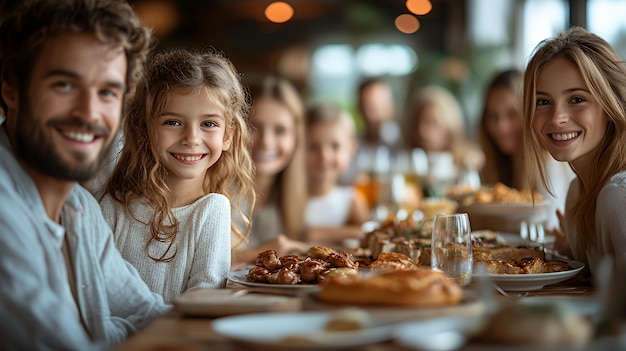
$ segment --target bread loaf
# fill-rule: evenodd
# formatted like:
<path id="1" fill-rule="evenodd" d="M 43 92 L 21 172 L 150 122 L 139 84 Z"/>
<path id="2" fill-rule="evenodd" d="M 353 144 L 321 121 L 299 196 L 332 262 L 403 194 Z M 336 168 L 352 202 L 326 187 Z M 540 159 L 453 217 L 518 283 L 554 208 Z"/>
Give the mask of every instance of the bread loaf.
<path id="1" fill-rule="evenodd" d="M 328 279 L 321 284 L 318 298 L 325 302 L 341 304 L 391 306 L 424 307 L 430 307 L 457 304 L 461 302 L 463 295 L 461 287 L 455 282 L 440 272 L 434 271 L 429 268 L 418 267 L 413 270 L 405 271 L 396 270 L 383 272 L 372 276 L 352 276 L 339 279 Z"/>

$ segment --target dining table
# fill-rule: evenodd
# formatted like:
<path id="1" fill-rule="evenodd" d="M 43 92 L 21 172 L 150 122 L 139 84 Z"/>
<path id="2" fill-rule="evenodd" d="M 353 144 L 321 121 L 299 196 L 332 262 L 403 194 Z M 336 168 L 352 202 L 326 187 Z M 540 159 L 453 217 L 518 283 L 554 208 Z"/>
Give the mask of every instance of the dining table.
<path id="1" fill-rule="evenodd" d="M 213 328 L 213 322 L 223 317 L 219 315 L 187 313 L 179 308 L 173 308 L 170 312 L 157 318 L 144 328 L 116 347 L 116 351 L 168 351 L 187 350 L 191 351 L 212 350 L 222 350 L 226 351 L 258 349 L 277 349 L 259 347 L 230 338 L 219 333 Z M 598 291 L 591 286 L 573 278 L 556 284 L 552 284 L 538 290 L 509 292 L 498 289 L 490 289 L 490 300 L 498 302 L 516 301 L 535 297 L 549 297 L 553 299 L 563 298 L 577 298 L 600 299 Z M 225 288 L 211 293 L 216 294 L 248 294 L 286 296 L 291 304 L 287 311 L 330 311 L 338 309 L 338 306 L 319 304 L 311 301 L 311 294 L 291 293 L 271 288 L 266 290 L 254 288 L 229 280 Z M 421 320 L 427 322 L 443 316 L 463 318 L 469 315 L 481 313 L 482 304 L 478 303 L 469 308 L 437 309 L 429 309 L 427 314 L 419 310 L 412 314 L 405 309 L 403 318 L 408 321 Z M 360 345 L 356 349 L 365 351 L 402 350 L 409 350 L 414 349 L 405 346 L 391 339 Z M 477 296 L 486 293 L 480 291 L 480 284 L 473 282 L 463 290 L 468 295 Z M 247 314 L 245 310 L 239 310 L 232 313 L 239 315 Z M 230 314 L 224 311 L 224 315 Z M 312 350 L 316 348 L 306 348 Z"/>

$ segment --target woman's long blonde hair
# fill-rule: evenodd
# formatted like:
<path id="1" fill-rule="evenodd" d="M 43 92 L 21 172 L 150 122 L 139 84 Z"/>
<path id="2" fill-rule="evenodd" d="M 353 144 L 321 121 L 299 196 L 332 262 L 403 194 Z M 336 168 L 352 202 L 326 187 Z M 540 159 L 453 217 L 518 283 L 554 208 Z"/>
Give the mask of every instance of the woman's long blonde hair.
<path id="1" fill-rule="evenodd" d="M 136 201 L 146 201 L 154 210 L 150 224 L 151 239 L 146 243 L 146 250 L 152 241 L 169 243 L 168 249 L 159 257 L 150 257 L 157 261 L 169 261 L 177 254 L 170 252 L 175 238 L 178 233 L 178 221 L 172 213 L 172 190 L 167 182 L 167 169 L 160 161 L 157 144 L 157 119 L 165 109 L 172 93 L 205 89 L 208 93 L 207 97 L 221 105 L 227 124 L 225 139 L 229 137 L 233 140 L 230 149 L 222 153 L 218 161 L 207 170 L 203 187 L 204 193 L 221 193 L 231 200 L 238 199 L 232 206 L 242 217 L 247 227 L 244 232 L 232 225 L 233 233 L 245 240 L 250 228 L 250 221 L 241 208 L 243 198 L 254 207 L 255 197 L 253 182 L 254 170 L 249 150 L 251 137 L 247 119 L 250 106 L 247 92 L 242 86 L 240 76 L 231 62 L 219 52 L 209 49 L 199 52 L 178 49 L 158 54 L 152 58 L 129 103 L 123 124 L 124 146 L 112 175 L 105 187 L 105 194 L 109 194 L 117 201 L 124 204 L 129 214 L 135 218 L 131 205 Z"/>
<path id="2" fill-rule="evenodd" d="M 525 157 L 530 178 L 539 171 L 544 187 L 550 191 L 548 174 L 543 160 L 547 154 L 532 126 L 536 107 L 536 80 L 544 66 L 557 58 L 567 59 L 577 66 L 593 98 L 597 101 L 608 121 L 606 133 L 599 147 L 593 164 L 588 165 L 589 179 L 580 182 L 580 196 L 570 213 L 566 213 L 567 220 L 573 222 L 581 245 L 588 250 L 596 243 L 595 211 L 598 194 L 610 178 L 617 173 L 626 170 L 626 67 L 622 59 L 607 42 L 598 36 L 578 27 L 574 27 L 551 39 L 545 40 L 539 44 L 527 66 L 524 76 L 523 109 L 524 121 L 524 139 L 527 150 Z"/>
<path id="3" fill-rule="evenodd" d="M 301 97 L 295 86 L 288 79 L 275 75 L 268 75 L 256 84 L 251 85 L 250 90 L 253 101 L 265 98 L 272 99 L 287 107 L 294 119 L 296 141 L 293 154 L 285 169 L 278 174 L 276 181 L 268 196 L 274 197 L 277 201 L 285 234 L 292 239 L 303 240 L 304 232 L 304 215 L 307 202 L 307 184 L 305 154 L 305 136 L 304 105 Z"/>

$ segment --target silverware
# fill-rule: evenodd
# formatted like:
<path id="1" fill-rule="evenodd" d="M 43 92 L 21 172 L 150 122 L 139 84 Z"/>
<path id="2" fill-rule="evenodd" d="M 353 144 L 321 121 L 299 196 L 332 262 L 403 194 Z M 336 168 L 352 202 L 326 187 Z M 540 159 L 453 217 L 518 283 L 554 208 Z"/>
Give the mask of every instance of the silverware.
<path id="1" fill-rule="evenodd" d="M 529 295 L 529 291 L 515 292 L 509 292 L 503 289 L 497 285 L 493 284 L 494 289 L 504 296 L 513 299 L 518 299 L 523 298 Z"/>
<path id="2" fill-rule="evenodd" d="M 530 222 L 522 221 L 520 224 L 520 237 L 525 240 L 540 242 L 544 242 L 545 238 L 545 232 L 544 228 L 542 224 Z"/>
<path id="3" fill-rule="evenodd" d="M 547 287 L 539 290 L 521 291 L 507 291 L 495 284 L 493 284 L 494 289 L 504 296 L 514 299 L 518 299 L 530 296 L 547 295 L 566 295 L 587 294 L 587 289 L 585 288 L 564 286 L 551 287 Z"/>

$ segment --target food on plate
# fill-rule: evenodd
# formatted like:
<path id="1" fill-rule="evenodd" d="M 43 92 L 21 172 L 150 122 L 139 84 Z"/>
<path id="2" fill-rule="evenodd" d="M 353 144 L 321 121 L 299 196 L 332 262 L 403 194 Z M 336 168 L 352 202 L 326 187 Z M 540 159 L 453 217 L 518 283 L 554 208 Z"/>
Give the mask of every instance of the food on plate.
<path id="1" fill-rule="evenodd" d="M 545 258 L 545 253 L 542 247 L 538 246 L 513 246 L 505 244 L 502 246 L 482 246 L 480 240 L 473 240 L 473 257 L 476 262 L 495 260 L 501 260 L 505 261 L 512 260 L 518 260 L 524 258 L 530 257 Z"/>
<path id="2" fill-rule="evenodd" d="M 463 205 L 468 205 L 474 203 L 478 203 L 483 204 L 488 203 L 511 204 L 522 204 L 543 201 L 543 196 L 539 193 L 526 190 L 519 190 L 507 186 L 501 183 L 497 183 L 491 188 L 482 188 L 473 192 L 471 195 L 464 197 L 461 201 Z"/>
<path id="3" fill-rule="evenodd" d="M 270 272 L 282 267 L 282 263 L 281 263 L 280 259 L 275 250 L 268 250 L 258 254 L 256 261 L 256 266 L 265 268 L 270 271 Z"/>
<path id="4" fill-rule="evenodd" d="M 320 274 L 317 281 L 320 282 L 327 279 L 334 278 L 339 278 L 337 279 L 345 278 L 351 276 L 358 275 L 358 270 L 354 268 L 342 267 L 332 268 L 328 269 Z"/>
<path id="5" fill-rule="evenodd" d="M 458 207 L 458 203 L 453 200 L 445 198 L 430 198 L 424 200 L 422 206 L 422 212 L 425 220 L 432 220 L 437 213 L 454 213 Z"/>
<path id="6" fill-rule="evenodd" d="M 343 308 L 336 311 L 331 315 L 329 320 L 326 324 L 324 329 L 327 331 L 350 331 L 363 329 L 371 325 L 371 316 L 364 310 L 356 308 Z"/>
<path id="7" fill-rule="evenodd" d="M 379 227 L 365 234 L 361 239 L 360 246 L 369 252 L 373 260 L 377 259 L 382 252 L 396 252 L 401 253 L 409 257 L 415 262 L 419 262 L 419 248 L 430 246 L 431 228 L 425 225 L 426 221 L 416 221 L 410 217 L 405 220 L 399 220 L 389 219 L 381 223 Z"/>
<path id="8" fill-rule="evenodd" d="M 561 347 L 578 347 L 586 345 L 591 339 L 593 330 L 591 322 L 571 309 L 567 304 L 555 303 L 523 304 L 515 303 L 505 304 L 489 318 L 483 330 L 478 337 L 480 341 L 494 344 L 521 345 L 557 345 Z"/>
<path id="9" fill-rule="evenodd" d="M 383 257 L 393 253 L 402 254 L 417 265 L 430 266 L 431 262 L 431 232 L 426 229 L 427 225 L 422 222 L 410 219 L 400 221 L 390 220 L 385 222 L 377 229 L 365 234 L 361 241 L 361 246 L 372 255 L 368 267 L 372 269 L 372 265 L 377 266 L 382 270 L 395 265 L 400 268 L 405 263 L 392 263 L 384 261 L 394 261 Z M 485 262 L 494 267 L 489 269 L 492 273 L 496 272 L 496 266 L 504 274 L 530 274 L 540 272 L 546 273 L 570 270 L 569 264 L 561 261 L 546 261 L 543 247 L 539 244 L 526 244 L 514 246 L 507 243 L 493 231 L 484 230 L 472 232 L 472 255 L 474 263 Z M 381 257 L 383 262 L 374 263 Z"/>
<path id="10" fill-rule="evenodd" d="M 304 256 L 310 257 L 316 259 L 320 259 L 324 260 L 331 254 L 337 254 L 337 252 L 331 248 L 319 246 L 312 246 L 304 254 Z"/>
<path id="11" fill-rule="evenodd" d="M 318 278 L 323 272 L 327 270 L 327 263 L 319 259 L 314 259 L 309 257 L 300 263 L 300 273 L 301 281 L 305 283 L 313 283 L 317 282 Z"/>
<path id="12" fill-rule="evenodd" d="M 256 265 L 250 269 L 246 275 L 246 280 L 252 282 L 259 283 L 293 285 L 302 284 L 316 284 L 330 277 L 344 277 L 358 273 L 358 263 L 355 263 L 347 252 L 339 254 L 329 248 L 317 247 L 313 247 L 308 252 L 313 253 L 315 257 L 306 256 L 308 257 L 301 258 L 296 255 L 289 255 L 279 256 L 275 250 L 269 250 L 261 252 L 257 255 Z"/>
<path id="13" fill-rule="evenodd" d="M 268 279 L 267 277 L 267 282 L 271 284 L 283 284 L 292 285 L 299 284 L 301 280 L 300 281 L 300 276 L 297 272 L 293 271 L 286 267 L 282 267 L 270 273 Z"/>
<path id="14" fill-rule="evenodd" d="M 327 279 L 321 285 L 317 296 L 321 301 L 339 304 L 420 307 L 429 307 L 451 305 L 460 303 L 463 296 L 462 288 L 451 279 L 442 273 L 428 268 L 419 267 L 414 270 L 405 271 L 397 270 L 382 272 L 376 275 L 366 276 L 357 275 L 338 279 Z"/>
<path id="15" fill-rule="evenodd" d="M 370 263 L 369 268 L 373 271 L 379 271 L 402 270 L 413 270 L 420 266 L 414 262 L 407 256 L 401 253 L 391 252 L 383 252 L 379 254 L 378 258 Z"/>
<path id="16" fill-rule="evenodd" d="M 570 269 L 568 264 L 565 262 L 555 260 L 551 261 L 546 261 L 545 259 L 537 257 L 526 257 L 524 258 L 505 261 L 499 260 L 492 260 L 486 261 L 487 265 L 487 272 L 493 274 L 528 274 L 549 273 L 566 271 Z"/>

